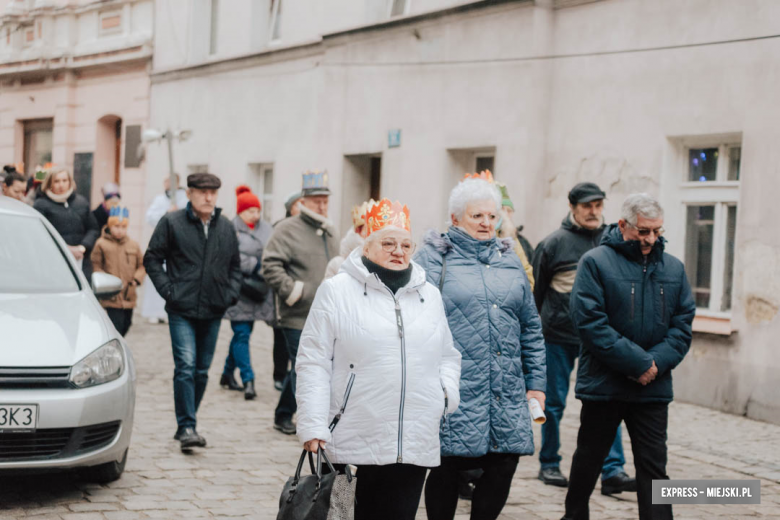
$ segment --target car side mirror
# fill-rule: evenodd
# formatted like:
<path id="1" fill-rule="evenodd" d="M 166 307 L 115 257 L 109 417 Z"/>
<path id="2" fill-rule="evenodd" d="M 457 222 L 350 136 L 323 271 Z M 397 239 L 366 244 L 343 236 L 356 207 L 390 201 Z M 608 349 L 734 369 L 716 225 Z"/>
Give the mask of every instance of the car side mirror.
<path id="1" fill-rule="evenodd" d="M 119 278 L 104 272 L 94 272 L 92 275 L 92 286 L 93 292 L 98 299 L 108 299 L 120 293 L 123 287 L 123 282 Z"/>

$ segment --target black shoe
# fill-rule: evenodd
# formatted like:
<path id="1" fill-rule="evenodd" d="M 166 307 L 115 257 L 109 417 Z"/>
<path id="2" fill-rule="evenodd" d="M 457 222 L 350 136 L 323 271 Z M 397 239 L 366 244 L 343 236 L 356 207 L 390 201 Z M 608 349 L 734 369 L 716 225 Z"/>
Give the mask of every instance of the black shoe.
<path id="1" fill-rule="evenodd" d="M 637 486 L 636 479 L 629 477 L 625 472 L 621 472 L 616 475 L 605 480 L 602 480 L 601 491 L 601 495 L 607 495 L 618 494 L 622 492 L 637 492 Z"/>
<path id="2" fill-rule="evenodd" d="M 283 387 L 283 381 L 274 381 L 274 388 L 278 391 L 282 391 Z"/>
<path id="3" fill-rule="evenodd" d="M 235 391 L 243 391 L 243 386 L 239 385 L 235 378 L 233 374 L 222 374 L 220 381 L 220 386 L 227 389 Z"/>
<path id="4" fill-rule="evenodd" d="M 245 400 L 254 400 L 257 395 L 255 389 L 254 380 L 245 383 L 244 392 L 244 396 Z"/>
<path id="5" fill-rule="evenodd" d="M 460 499 L 465 500 L 472 500 L 475 486 L 472 482 L 458 482 L 458 495 Z"/>
<path id="6" fill-rule="evenodd" d="M 274 429 L 278 430 L 287 435 L 292 435 L 296 433 L 296 427 L 291 418 L 286 418 L 274 422 Z"/>
<path id="7" fill-rule="evenodd" d="M 199 435 L 194 428 L 188 427 L 181 431 L 179 435 L 179 439 L 182 450 L 189 449 L 195 447 L 206 447 L 207 444 L 205 438 Z"/>
<path id="8" fill-rule="evenodd" d="M 568 487 L 568 481 L 566 477 L 561 474 L 559 467 L 552 467 L 550 468 L 542 468 L 539 472 L 538 477 L 544 484 L 559 487 Z"/>

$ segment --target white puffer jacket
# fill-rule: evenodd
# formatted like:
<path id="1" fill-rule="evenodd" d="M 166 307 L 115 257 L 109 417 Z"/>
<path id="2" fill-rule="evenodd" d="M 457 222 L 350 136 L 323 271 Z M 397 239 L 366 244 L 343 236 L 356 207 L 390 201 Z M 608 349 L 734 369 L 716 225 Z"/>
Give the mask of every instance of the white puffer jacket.
<path id="1" fill-rule="evenodd" d="M 339 273 L 322 284 L 318 290 L 302 333 L 296 362 L 298 415 L 297 432 L 302 443 L 316 438 L 327 441 L 326 450 L 334 463 L 385 465 L 400 462 L 433 468 L 440 464 L 440 424 L 459 405 L 460 354 L 454 346 L 440 293 L 436 287 L 426 282 L 425 271 L 414 262 L 411 281 L 394 295 L 361 261 L 361 249 L 355 249 L 344 262 Z M 332 434 L 327 427 L 343 406 L 344 410 Z"/>

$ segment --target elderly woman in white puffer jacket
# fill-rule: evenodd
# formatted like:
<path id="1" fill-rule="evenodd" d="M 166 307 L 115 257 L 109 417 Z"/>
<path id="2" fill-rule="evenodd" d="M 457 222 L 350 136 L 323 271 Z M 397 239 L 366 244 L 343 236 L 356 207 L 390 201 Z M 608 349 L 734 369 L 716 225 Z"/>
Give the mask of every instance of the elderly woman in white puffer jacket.
<path id="1" fill-rule="evenodd" d="M 407 208 L 384 198 L 367 212 L 367 238 L 363 248 L 352 251 L 336 276 L 324 282 L 318 290 L 303 331 L 296 363 L 298 415 L 297 432 L 306 449 L 313 451 L 324 447 L 333 463 L 352 464 L 358 466 L 355 519 L 413 520 L 418 507 L 427 469 L 440 465 L 439 426 L 459 404 L 460 355 L 453 342 L 440 293 L 436 287 L 427 282 L 424 270 L 410 259 L 414 251 Z"/>

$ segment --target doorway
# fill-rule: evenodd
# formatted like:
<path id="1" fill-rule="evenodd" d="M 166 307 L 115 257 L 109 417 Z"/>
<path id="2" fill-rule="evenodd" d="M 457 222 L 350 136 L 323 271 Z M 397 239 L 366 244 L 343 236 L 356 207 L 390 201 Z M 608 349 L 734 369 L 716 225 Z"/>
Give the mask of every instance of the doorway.
<path id="1" fill-rule="evenodd" d="M 340 223 L 340 230 L 348 230 L 352 225 L 351 211 L 353 206 L 361 204 L 370 198 L 378 201 L 381 197 L 381 180 L 382 158 L 381 152 L 372 154 L 345 155 L 344 160 L 342 191 L 342 203 Z"/>
<path id="2" fill-rule="evenodd" d="M 91 202 L 93 206 L 102 201 L 101 187 L 108 182 L 113 182 L 121 187 L 121 177 L 122 119 L 114 115 L 106 115 L 98 120 L 92 177 Z"/>

